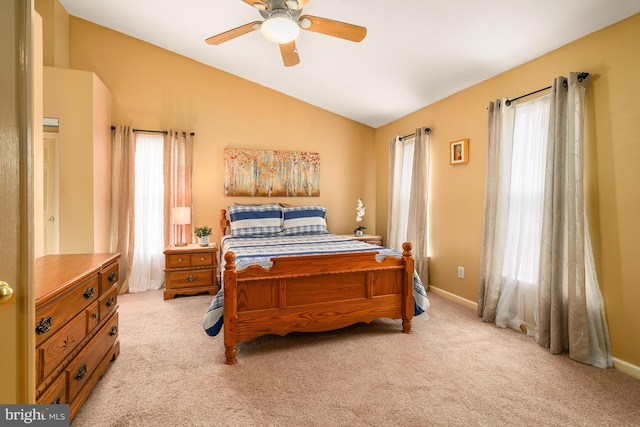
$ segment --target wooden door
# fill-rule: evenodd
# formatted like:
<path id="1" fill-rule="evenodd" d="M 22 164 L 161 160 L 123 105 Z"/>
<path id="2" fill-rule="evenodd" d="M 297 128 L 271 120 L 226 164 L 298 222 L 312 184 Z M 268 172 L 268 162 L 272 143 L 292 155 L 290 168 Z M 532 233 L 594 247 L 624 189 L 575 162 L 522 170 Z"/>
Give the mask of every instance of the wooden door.
<path id="1" fill-rule="evenodd" d="M 33 67 L 32 24 L 33 0 L 1 0 L 0 5 L 0 57 L 3 63 L 0 69 L 0 136 L 0 201 L 2 209 L 0 215 L 0 280 L 6 282 L 14 292 L 13 297 L 0 305 L 0 400 L 3 404 L 20 403 L 35 403 L 35 351 L 33 279 L 33 153 Z"/>

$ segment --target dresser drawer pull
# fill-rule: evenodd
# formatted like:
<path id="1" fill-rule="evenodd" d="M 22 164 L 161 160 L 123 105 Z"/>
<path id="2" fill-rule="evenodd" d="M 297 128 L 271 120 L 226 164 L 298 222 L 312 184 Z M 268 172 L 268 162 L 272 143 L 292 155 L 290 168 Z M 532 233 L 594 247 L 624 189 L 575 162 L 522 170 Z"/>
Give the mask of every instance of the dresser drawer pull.
<path id="1" fill-rule="evenodd" d="M 96 319 L 99 317 L 99 313 L 97 312 L 93 314 L 92 317 Z"/>
<path id="2" fill-rule="evenodd" d="M 54 404 L 60 404 L 61 402 L 61 398 L 59 397 L 57 398 L 50 403 Z"/>
<path id="3" fill-rule="evenodd" d="M 86 376 L 87 372 L 87 368 L 86 364 L 80 368 L 75 376 L 76 381 L 77 380 L 81 380 Z"/>
<path id="4" fill-rule="evenodd" d="M 111 272 L 108 277 L 108 281 L 111 282 L 113 282 L 116 278 L 116 274 L 115 272 Z"/>
<path id="5" fill-rule="evenodd" d="M 40 323 L 36 326 L 36 333 L 40 335 L 47 333 L 50 329 L 52 325 L 52 317 L 48 317 L 41 319 Z"/>
<path id="6" fill-rule="evenodd" d="M 109 307 L 113 306 L 115 302 L 115 301 L 114 297 L 109 297 L 107 301 L 106 302 L 106 306 Z"/>
<path id="7" fill-rule="evenodd" d="M 190 275 L 192 276 L 188 276 L 187 279 L 189 282 L 193 282 L 197 280 L 198 276 L 196 275 Z"/>
<path id="8" fill-rule="evenodd" d="M 206 258 L 202 257 L 201 256 L 200 261 L 204 261 L 205 259 Z"/>
<path id="9" fill-rule="evenodd" d="M 116 335 L 118 331 L 118 327 L 117 326 L 113 326 L 110 331 L 110 336 L 114 336 Z"/>
<path id="10" fill-rule="evenodd" d="M 83 296 L 87 299 L 89 299 L 93 297 L 94 295 L 94 288 L 92 287 L 88 287 L 83 294 Z"/>
<path id="11" fill-rule="evenodd" d="M 178 258 L 178 262 L 180 263 L 184 260 L 182 258 Z"/>

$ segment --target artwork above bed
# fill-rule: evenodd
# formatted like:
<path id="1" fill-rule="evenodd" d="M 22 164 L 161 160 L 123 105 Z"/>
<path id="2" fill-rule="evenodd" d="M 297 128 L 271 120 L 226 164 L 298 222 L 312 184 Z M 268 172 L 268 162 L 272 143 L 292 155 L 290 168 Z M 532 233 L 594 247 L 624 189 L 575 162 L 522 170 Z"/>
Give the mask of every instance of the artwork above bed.
<path id="1" fill-rule="evenodd" d="M 288 197 L 319 197 L 320 160 L 319 153 L 306 152 L 225 148 L 225 196 Z"/>

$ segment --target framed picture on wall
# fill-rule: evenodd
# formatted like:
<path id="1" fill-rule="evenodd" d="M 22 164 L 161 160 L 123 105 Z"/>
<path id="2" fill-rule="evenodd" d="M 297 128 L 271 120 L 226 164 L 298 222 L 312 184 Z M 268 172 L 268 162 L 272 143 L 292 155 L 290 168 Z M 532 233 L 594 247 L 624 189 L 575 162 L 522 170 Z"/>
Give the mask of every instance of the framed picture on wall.
<path id="1" fill-rule="evenodd" d="M 459 164 L 464 164 L 468 163 L 469 159 L 469 139 L 463 139 L 456 141 L 450 143 L 450 164 L 454 165 Z"/>

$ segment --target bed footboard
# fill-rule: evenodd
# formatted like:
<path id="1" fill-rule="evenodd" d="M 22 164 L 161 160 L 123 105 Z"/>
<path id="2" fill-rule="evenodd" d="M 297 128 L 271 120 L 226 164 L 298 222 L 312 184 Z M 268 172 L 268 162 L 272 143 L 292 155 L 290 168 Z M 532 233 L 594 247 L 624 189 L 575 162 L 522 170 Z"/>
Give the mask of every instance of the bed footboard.
<path id="1" fill-rule="evenodd" d="M 403 258 L 387 257 L 380 261 L 376 260 L 376 251 L 357 253 L 297 256 L 272 258 L 272 267 L 267 269 L 254 265 L 240 271 L 236 270 L 234 252 L 225 253 L 224 288 L 224 328 L 225 364 L 236 364 L 236 345 L 266 334 L 284 335 L 290 332 L 318 332 L 338 329 L 360 322 L 370 322 L 376 318 L 385 317 L 402 320 L 402 332 L 411 334 L 411 324 L 414 310 L 413 287 L 414 261 L 412 257 L 410 243 L 403 243 Z"/>

